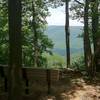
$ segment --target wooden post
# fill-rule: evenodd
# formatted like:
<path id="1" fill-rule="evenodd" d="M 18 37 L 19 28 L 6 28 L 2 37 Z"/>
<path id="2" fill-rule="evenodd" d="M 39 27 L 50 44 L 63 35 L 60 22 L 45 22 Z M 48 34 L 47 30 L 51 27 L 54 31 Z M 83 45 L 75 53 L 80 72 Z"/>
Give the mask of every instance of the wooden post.
<path id="1" fill-rule="evenodd" d="M 28 94 L 29 94 L 29 88 L 28 90 L 29 84 L 29 82 L 27 78 L 25 82 L 26 82 L 26 87 L 28 88 L 25 89 L 25 93 Z"/>
<path id="2" fill-rule="evenodd" d="M 22 70 L 23 80 L 24 78 L 26 88 L 25 91 L 26 94 L 29 94 L 29 88 L 28 90 L 29 82 L 29 81 L 27 77 L 27 72 L 25 71 L 27 71 L 24 67 Z"/>
<path id="3" fill-rule="evenodd" d="M 47 81 L 48 89 L 47 93 L 50 94 L 51 92 L 51 73 L 50 69 L 48 69 L 46 70 L 47 74 L 46 72 L 47 76 Z"/>
<path id="4" fill-rule="evenodd" d="M 4 71 L 4 66 L 0 66 L 0 75 L 4 80 L 4 92 L 8 92 L 8 89 L 7 78 Z"/>
<path id="5" fill-rule="evenodd" d="M 8 92 L 8 81 L 6 76 L 5 75 L 4 82 L 4 91 L 7 92 Z"/>

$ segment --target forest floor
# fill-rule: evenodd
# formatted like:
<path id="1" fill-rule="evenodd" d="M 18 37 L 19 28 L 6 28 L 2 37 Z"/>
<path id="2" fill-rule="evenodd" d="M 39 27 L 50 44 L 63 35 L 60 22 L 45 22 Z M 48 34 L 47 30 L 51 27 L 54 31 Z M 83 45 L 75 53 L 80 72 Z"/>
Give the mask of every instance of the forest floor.
<path id="1" fill-rule="evenodd" d="M 50 95 L 46 95 L 42 93 L 44 92 L 42 90 L 41 93 L 42 94 L 44 95 L 42 95 L 38 98 L 40 99 L 35 99 L 38 100 L 100 100 L 100 78 L 99 74 L 97 78 L 96 76 L 92 81 L 89 81 L 88 77 L 85 76 L 85 78 L 82 74 L 78 73 L 67 73 L 60 81 L 53 84 L 51 88 L 51 93 Z"/>

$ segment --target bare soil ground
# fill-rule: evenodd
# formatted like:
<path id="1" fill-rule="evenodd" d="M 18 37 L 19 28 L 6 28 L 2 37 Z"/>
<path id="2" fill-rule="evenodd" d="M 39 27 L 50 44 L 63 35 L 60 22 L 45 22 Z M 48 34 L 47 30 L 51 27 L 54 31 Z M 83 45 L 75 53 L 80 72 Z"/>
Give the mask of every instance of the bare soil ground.
<path id="1" fill-rule="evenodd" d="M 52 87 L 51 91 L 51 95 L 47 96 L 43 96 L 39 98 L 41 99 L 38 100 L 100 100 L 100 81 L 99 77 L 100 79 L 99 75 L 98 78 L 96 77 L 91 81 L 88 80 L 87 77 L 83 77 L 80 73 L 75 73 L 73 74 L 71 73 L 67 75 L 62 79 L 58 82 L 53 84 Z"/>

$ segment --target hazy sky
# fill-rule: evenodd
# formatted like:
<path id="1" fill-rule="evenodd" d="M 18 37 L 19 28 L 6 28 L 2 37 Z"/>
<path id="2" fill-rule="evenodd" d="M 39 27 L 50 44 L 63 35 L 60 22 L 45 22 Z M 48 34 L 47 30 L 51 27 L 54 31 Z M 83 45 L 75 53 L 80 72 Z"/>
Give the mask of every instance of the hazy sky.
<path id="1" fill-rule="evenodd" d="M 65 25 L 65 7 L 63 6 L 55 9 L 49 8 L 49 10 L 51 14 L 51 16 L 47 17 L 48 26 L 49 25 Z M 82 26 L 84 25 L 76 20 L 74 20 L 70 19 L 70 26 Z"/>

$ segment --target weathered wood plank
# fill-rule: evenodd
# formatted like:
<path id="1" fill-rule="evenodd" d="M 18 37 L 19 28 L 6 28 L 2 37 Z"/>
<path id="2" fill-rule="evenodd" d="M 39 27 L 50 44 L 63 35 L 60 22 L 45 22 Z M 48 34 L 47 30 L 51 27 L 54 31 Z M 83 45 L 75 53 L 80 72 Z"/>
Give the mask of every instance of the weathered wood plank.
<path id="1" fill-rule="evenodd" d="M 38 78 L 36 79 L 42 80 L 46 80 L 47 78 L 47 73 L 46 69 L 41 69 L 43 68 L 39 69 L 41 68 L 35 68 L 25 67 L 27 68 L 23 67 L 22 69 L 22 73 L 24 80 L 26 77 L 29 81 L 33 81 L 31 80 Z M 50 75 L 51 81 L 58 81 L 59 79 L 59 70 L 53 69 L 49 69 L 50 71 Z M 0 67 L 3 71 L 4 77 L 7 77 L 8 75 L 8 66 L 6 65 L 0 65 Z"/>

